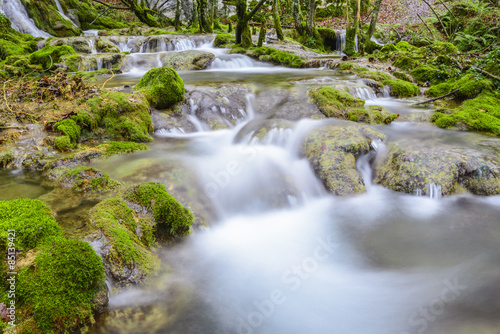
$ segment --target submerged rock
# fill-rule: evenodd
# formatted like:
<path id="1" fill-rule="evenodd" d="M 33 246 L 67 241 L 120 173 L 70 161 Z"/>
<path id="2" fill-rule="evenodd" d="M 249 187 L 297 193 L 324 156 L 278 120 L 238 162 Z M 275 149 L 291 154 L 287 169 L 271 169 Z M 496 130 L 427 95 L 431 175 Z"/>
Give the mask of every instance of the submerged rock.
<path id="1" fill-rule="evenodd" d="M 441 187 L 442 195 L 450 195 L 467 191 L 479 195 L 494 195 L 500 193 L 500 156 L 493 151 L 483 153 L 473 149 L 448 145 L 439 143 L 420 142 L 412 140 L 405 140 L 388 144 L 388 155 L 379 161 L 375 170 L 375 183 L 389 188 L 393 190 L 408 193 L 413 193 L 421 191 L 422 195 L 429 195 L 431 183 Z"/>
<path id="2" fill-rule="evenodd" d="M 195 50 L 189 50 L 176 53 L 167 53 L 162 56 L 161 60 L 164 66 L 172 68 L 177 71 L 198 70 L 202 70 L 207 68 L 212 62 L 215 57 L 215 55 L 211 53 Z"/>
<path id="3" fill-rule="evenodd" d="M 302 147 L 302 151 L 309 161 L 317 176 L 320 178 L 327 189 L 336 195 L 341 196 L 347 196 L 365 192 L 365 187 L 364 182 L 360 174 L 356 169 L 356 159 L 361 155 L 368 152 L 372 141 L 384 139 L 385 135 L 367 126 L 353 123 L 348 125 L 342 124 L 324 126 L 310 133 L 305 139 Z"/>

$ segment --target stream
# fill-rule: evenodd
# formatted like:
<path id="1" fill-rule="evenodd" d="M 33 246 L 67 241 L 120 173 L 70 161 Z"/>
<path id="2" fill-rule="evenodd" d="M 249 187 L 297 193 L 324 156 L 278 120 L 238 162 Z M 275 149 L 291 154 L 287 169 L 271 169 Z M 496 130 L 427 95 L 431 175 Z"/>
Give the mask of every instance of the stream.
<path id="1" fill-rule="evenodd" d="M 185 115 L 191 126 L 157 128 L 149 151 L 94 161 L 91 165 L 126 183 L 150 181 L 164 182 L 171 193 L 205 220 L 205 224 L 180 244 L 160 250 L 162 261 L 161 274 L 143 285 L 111 292 L 109 311 L 99 316 L 89 333 L 250 334 L 323 334 L 498 333 L 500 305 L 500 196 L 483 197 L 466 194 L 442 198 L 437 184 L 429 197 L 398 193 L 373 184 L 371 161 L 383 152 L 388 142 L 404 138 L 414 141 L 440 142 L 458 146 L 478 148 L 485 137 L 477 134 L 442 130 L 418 120 L 429 116 L 432 110 L 410 105 L 425 98 L 395 99 L 382 92 L 377 94 L 358 78 L 327 69 L 290 69 L 262 63 L 241 55 L 229 55 L 225 49 L 215 49 L 208 43 L 192 44 L 183 48 L 213 52 L 217 56 L 209 69 L 200 71 L 180 71 L 188 93 L 198 90 L 232 92 L 226 99 L 240 100 L 239 112 L 230 112 L 215 105 L 204 111 L 194 101 Z M 301 152 L 301 144 L 306 135 L 323 124 L 344 124 L 307 113 L 305 90 L 314 85 L 328 85 L 345 88 L 371 105 L 380 105 L 401 116 L 393 124 L 373 126 L 389 138 L 356 162 L 366 184 L 367 192 L 353 197 L 337 197 L 327 192 Z M 1 171 L 0 176 L 0 200 L 27 196 L 38 198 L 49 192 L 35 172 Z M 155 67 L 156 55 L 177 50 L 128 54 L 129 71 L 115 76 L 106 87 L 134 85 L 149 68 Z M 75 226 L 66 226 L 67 231 L 75 231 L 90 204 L 82 203 L 57 215 L 59 220 L 73 216 Z M 225 125 L 216 128 L 202 115 L 215 112 Z M 269 127 L 263 136 L 255 136 L 262 123 Z M 255 87 L 251 92 L 244 90 L 248 86 Z M 272 126 L 280 121 L 287 126 Z"/>

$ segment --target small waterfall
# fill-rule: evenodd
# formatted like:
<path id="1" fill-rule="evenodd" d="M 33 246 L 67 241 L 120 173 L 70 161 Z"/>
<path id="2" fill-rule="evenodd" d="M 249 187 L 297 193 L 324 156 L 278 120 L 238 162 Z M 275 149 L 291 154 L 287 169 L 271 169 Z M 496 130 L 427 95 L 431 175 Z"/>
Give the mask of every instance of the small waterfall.
<path id="1" fill-rule="evenodd" d="M 346 39 L 346 30 L 336 31 L 336 50 L 341 52 L 342 53 L 345 47 Z M 356 35 L 355 42 L 355 50 L 357 53 L 358 49 L 358 39 Z"/>
<path id="2" fill-rule="evenodd" d="M 192 40 L 190 39 L 180 38 L 182 39 L 177 39 L 172 42 L 175 51 L 183 51 L 196 49 L 197 47 L 196 43 Z"/>
<path id="3" fill-rule="evenodd" d="M 221 55 L 214 59 L 214 60 L 208 69 L 235 69 L 250 68 L 257 67 L 257 62 L 250 58 L 246 56 L 240 55 Z"/>
<path id="4" fill-rule="evenodd" d="M 377 97 L 374 91 L 369 87 L 355 87 L 354 90 L 353 95 L 355 95 L 357 97 L 367 100 L 372 100 L 377 98 Z"/>
<path id="5" fill-rule="evenodd" d="M 84 36 L 91 37 L 97 37 L 99 32 L 98 30 L 85 30 L 87 31 L 83 31 L 84 35 Z"/>
<path id="6" fill-rule="evenodd" d="M 96 41 L 94 38 L 90 38 L 86 40 L 90 48 L 90 54 L 97 54 Z"/>
<path id="7" fill-rule="evenodd" d="M 380 140 L 374 140 L 370 145 L 372 149 L 367 153 L 363 155 L 358 158 L 356 164 L 356 168 L 359 172 L 364 182 L 366 188 L 369 189 L 372 184 L 372 164 L 375 159 L 379 153 L 383 154 L 386 149 L 385 144 Z"/>
<path id="8" fill-rule="evenodd" d="M 22 33 L 30 34 L 35 37 L 40 37 L 47 38 L 52 36 L 44 31 L 39 29 L 32 18 L 30 18 L 24 6 L 20 0 L 4 0 L 2 8 L 4 13 L 10 19 L 12 28 Z"/>
<path id="9" fill-rule="evenodd" d="M 59 12 L 62 17 L 73 24 L 73 26 L 76 26 L 74 22 L 65 14 L 61 5 L 59 1 L 60 0 L 55 0 L 56 5 Z"/>
<path id="10" fill-rule="evenodd" d="M 293 129 L 289 128 L 273 128 L 265 134 L 263 138 L 253 137 L 249 144 L 256 145 L 254 144 L 271 145 L 285 147 L 287 146 L 293 134 Z"/>
<path id="11" fill-rule="evenodd" d="M 431 182 L 428 187 L 429 191 L 430 192 L 428 194 L 430 198 L 435 199 L 440 199 L 442 195 L 442 193 L 441 186 Z"/>

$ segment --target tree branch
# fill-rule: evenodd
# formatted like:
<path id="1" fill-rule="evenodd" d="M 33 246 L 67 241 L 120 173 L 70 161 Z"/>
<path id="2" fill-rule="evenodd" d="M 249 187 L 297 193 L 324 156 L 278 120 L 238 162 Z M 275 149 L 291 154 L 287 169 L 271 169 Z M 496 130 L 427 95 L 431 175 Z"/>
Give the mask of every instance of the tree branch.
<path id="1" fill-rule="evenodd" d="M 413 104 L 414 106 L 418 105 L 425 104 L 441 99 L 445 98 L 455 93 L 460 89 L 457 89 L 449 93 L 432 99 L 417 103 Z"/>
<path id="2" fill-rule="evenodd" d="M 474 66 L 469 66 L 473 69 L 477 71 L 490 77 L 499 81 L 500 81 L 500 77 L 494 75 L 486 71 L 481 69 Z"/>
<path id="3" fill-rule="evenodd" d="M 260 0 L 249 14 L 246 15 L 245 19 L 248 21 L 255 15 L 260 8 L 267 0 Z"/>

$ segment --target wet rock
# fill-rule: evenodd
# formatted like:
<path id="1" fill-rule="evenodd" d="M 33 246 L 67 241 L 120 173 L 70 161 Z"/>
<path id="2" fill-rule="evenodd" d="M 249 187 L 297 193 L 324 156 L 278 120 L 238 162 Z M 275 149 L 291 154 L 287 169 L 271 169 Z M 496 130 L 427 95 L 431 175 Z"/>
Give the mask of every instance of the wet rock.
<path id="1" fill-rule="evenodd" d="M 93 71 L 98 70 L 102 68 L 113 69 L 120 69 L 124 64 L 126 57 L 125 53 L 118 53 L 114 54 L 95 54 L 89 55 L 77 56 L 70 61 L 76 61 L 78 62 L 77 66 L 78 70 L 85 71 Z"/>
<path id="2" fill-rule="evenodd" d="M 293 129 L 294 123 L 290 121 L 282 119 L 257 119 L 252 121 L 247 124 L 240 130 L 235 139 L 236 142 L 247 141 L 256 142 L 254 141 L 272 143 L 277 143 L 281 140 L 285 140 L 286 136 L 283 133 L 289 129 Z"/>
<path id="3" fill-rule="evenodd" d="M 479 195 L 494 195 L 500 193 L 500 158 L 497 152 L 488 149 L 481 151 L 465 147 L 458 147 L 436 142 L 424 142 L 408 140 L 397 141 L 388 145 L 388 153 L 386 157 L 380 160 L 376 167 L 375 178 L 374 182 L 393 190 L 408 193 L 414 193 L 420 190 L 423 196 L 429 194 L 431 183 L 440 186 L 443 195 L 450 195 L 467 191 Z"/>
<path id="4" fill-rule="evenodd" d="M 151 118 L 156 132 L 179 132 L 184 133 L 195 132 L 196 130 L 195 126 L 183 115 L 178 114 L 170 112 L 162 112 L 152 108 Z"/>
<path id="5" fill-rule="evenodd" d="M 68 45 L 72 47 L 75 51 L 82 53 L 91 53 L 91 47 L 89 41 L 90 37 L 77 36 L 79 37 L 57 38 L 53 38 L 49 40 L 48 45 L 57 46 Z"/>
<path id="6" fill-rule="evenodd" d="M 160 58 L 164 66 L 170 67 L 178 71 L 197 70 L 202 70 L 207 68 L 212 62 L 215 57 L 212 53 L 195 50 L 189 50 L 176 53 L 167 53 Z"/>
<path id="7" fill-rule="evenodd" d="M 118 53 L 121 51 L 120 50 L 115 44 L 108 40 L 103 38 L 98 38 L 96 41 L 96 48 L 98 52 L 105 53 Z"/>
<path id="8" fill-rule="evenodd" d="M 372 140 L 382 140 L 386 136 L 366 125 L 341 123 L 337 124 L 327 125 L 315 130 L 305 138 L 302 148 L 303 155 L 308 159 L 317 176 L 320 178 L 327 189 L 336 195 L 341 196 L 347 196 L 365 192 L 365 187 L 364 182 L 360 174 L 356 169 L 356 160 L 361 154 L 369 152 Z"/>
<path id="9" fill-rule="evenodd" d="M 106 284 L 101 284 L 101 289 L 96 293 L 92 302 L 93 302 L 93 310 L 98 313 L 102 313 L 106 310 L 109 303 L 109 299 L 108 295 L 109 293 L 108 288 Z"/>

